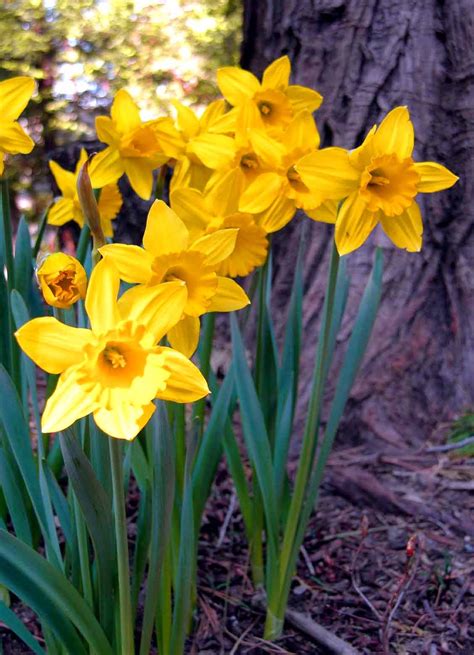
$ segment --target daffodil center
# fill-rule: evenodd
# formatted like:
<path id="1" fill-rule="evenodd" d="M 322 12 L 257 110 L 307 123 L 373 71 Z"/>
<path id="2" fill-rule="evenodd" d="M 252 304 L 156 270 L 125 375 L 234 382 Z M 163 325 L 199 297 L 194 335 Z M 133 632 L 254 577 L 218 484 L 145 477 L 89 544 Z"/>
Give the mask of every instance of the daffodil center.
<path id="1" fill-rule="evenodd" d="M 255 170 L 259 168 L 259 164 L 256 155 L 252 153 L 250 153 L 242 156 L 240 161 L 240 165 L 244 170 L 251 171 Z"/>
<path id="2" fill-rule="evenodd" d="M 410 206 L 417 192 L 417 187 L 419 176 L 415 169 L 411 157 L 400 160 L 395 153 L 374 158 L 362 173 L 360 181 L 360 193 L 366 202 L 369 210 L 374 212 L 380 210 L 387 216 L 399 215 Z"/>
<path id="3" fill-rule="evenodd" d="M 75 270 L 62 270 L 54 279 L 48 282 L 48 286 L 51 291 L 57 300 L 64 302 L 69 301 L 70 299 L 78 294 L 78 289 L 75 283 Z"/>
<path id="4" fill-rule="evenodd" d="M 271 114 L 272 110 L 272 105 L 267 102 L 262 102 L 257 105 L 261 114 L 265 116 L 269 116 Z"/>
<path id="5" fill-rule="evenodd" d="M 117 346 L 107 346 L 103 352 L 103 357 L 106 362 L 114 369 L 121 368 L 125 368 L 127 363 L 124 356 Z"/>

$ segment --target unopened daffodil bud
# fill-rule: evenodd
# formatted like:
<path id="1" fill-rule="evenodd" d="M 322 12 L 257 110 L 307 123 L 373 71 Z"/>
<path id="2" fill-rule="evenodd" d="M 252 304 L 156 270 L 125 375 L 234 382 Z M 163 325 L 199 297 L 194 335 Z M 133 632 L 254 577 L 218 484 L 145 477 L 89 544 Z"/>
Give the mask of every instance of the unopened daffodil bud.
<path id="1" fill-rule="evenodd" d="M 106 242 L 101 223 L 99 210 L 96 198 L 92 186 L 89 174 L 89 160 L 86 160 L 79 172 L 77 179 L 77 190 L 79 202 L 81 206 L 82 212 L 89 227 L 93 238 L 93 261 L 94 259 L 94 251 L 97 252 L 99 248 L 103 246 Z"/>
<path id="2" fill-rule="evenodd" d="M 86 272 L 80 262 L 75 257 L 59 252 L 50 255 L 45 258 L 37 270 L 37 278 L 46 303 L 54 307 L 63 309 L 68 308 L 78 301 L 80 298 L 84 299 L 86 294 L 87 282 Z"/>

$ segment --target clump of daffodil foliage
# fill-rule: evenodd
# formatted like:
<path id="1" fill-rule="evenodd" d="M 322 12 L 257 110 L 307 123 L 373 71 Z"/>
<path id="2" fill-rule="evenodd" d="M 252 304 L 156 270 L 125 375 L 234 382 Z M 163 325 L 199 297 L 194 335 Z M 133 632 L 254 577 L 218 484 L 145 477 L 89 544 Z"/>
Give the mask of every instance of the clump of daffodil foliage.
<path id="1" fill-rule="evenodd" d="M 183 653 L 196 595 L 197 540 L 202 513 L 221 457 L 225 455 L 237 491 L 249 544 L 253 583 L 266 590 L 265 638 L 274 639 L 282 633 L 289 591 L 300 548 L 347 398 L 369 339 L 382 289 L 382 254 L 378 249 L 352 330 L 324 429 L 320 426 L 321 402 L 349 286 L 344 257 L 363 245 L 378 224 L 396 247 L 417 253 L 422 247 L 423 224 L 416 195 L 448 189 L 458 178 L 440 163 L 413 161 L 414 131 L 407 107 L 394 107 L 354 150 L 321 148 L 314 114 L 324 100 L 316 90 L 290 83 L 291 63 L 285 55 L 268 66 L 261 80 L 237 66 L 217 70 L 217 83 L 224 98 L 211 103 L 200 116 L 183 104 L 174 101 L 175 116 L 142 120 L 138 103 L 124 88 L 115 95 L 109 115 L 96 118 L 97 137 L 105 146 L 90 159 L 83 148 L 73 172 L 49 162 L 60 193 L 46 213 L 33 246 L 24 220 L 12 245 L 4 156 L 31 152 L 34 144 L 17 120 L 34 92 L 34 80 L 21 76 L 0 82 L 0 173 L 2 177 L 2 266 L 0 290 L 5 303 L 1 326 L 0 468 L 1 472 L 0 583 L 30 606 L 39 617 L 47 650 L 53 653 L 148 654 L 154 636 L 160 655 Z M 314 221 L 334 224 L 334 244 L 300 457 L 294 480 L 288 478 L 287 461 L 296 410 L 302 333 L 304 225 L 299 250 L 287 265 L 295 270 L 283 345 L 277 343 L 271 306 L 271 234 L 285 228 L 299 209 Z M 113 242 L 113 224 L 123 203 L 117 183 L 123 174 L 150 207 L 141 247 Z M 215 312 L 231 313 L 232 360 L 224 380 L 219 382 L 211 364 Z M 42 243 L 44 231 L 73 220 L 82 228 L 76 252 L 48 252 Z M 0 619 L 36 653 L 46 652 L 4 602 Z M 124 494 L 132 477 L 141 493 L 133 540 L 128 537 Z M 255 343 L 246 350 L 241 332 L 251 311 L 257 314 Z M 155 173 L 159 168 L 162 181 L 171 169 L 170 207 L 161 198 Z M 36 364 L 46 375 L 46 391 L 38 394 Z M 235 430 L 242 436 L 250 468 L 242 460 Z M 143 604 L 140 631 L 135 631 L 139 600 Z M 254 285 L 241 280 L 253 273 Z"/>

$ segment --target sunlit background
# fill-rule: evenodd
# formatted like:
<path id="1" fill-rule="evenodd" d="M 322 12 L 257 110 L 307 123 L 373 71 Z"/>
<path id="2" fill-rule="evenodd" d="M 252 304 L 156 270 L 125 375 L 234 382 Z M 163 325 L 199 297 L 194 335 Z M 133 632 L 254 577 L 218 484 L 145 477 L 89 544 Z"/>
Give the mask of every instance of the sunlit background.
<path id="1" fill-rule="evenodd" d="M 198 109 L 218 96 L 215 74 L 217 66 L 238 64 L 243 9 L 240 0 L 206 0 L 199 2 L 187 0 L 4 0 L 0 4 L 0 80 L 16 75 L 31 75 L 37 80 L 37 92 L 23 115 L 23 123 L 37 144 L 30 156 L 10 158 L 8 171 L 16 196 L 17 209 L 32 219 L 40 214 L 52 199 L 53 181 L 49 173 L 48 160 L 64 153 L 73 144 L 87 144 L 96 141 L 94 122 L 96 115 L 107 114 L 114 94 L 119 88 L 126 88 L 139 103 L 144 120 L 170 114 L 170 99 L 178 99 Z"/>

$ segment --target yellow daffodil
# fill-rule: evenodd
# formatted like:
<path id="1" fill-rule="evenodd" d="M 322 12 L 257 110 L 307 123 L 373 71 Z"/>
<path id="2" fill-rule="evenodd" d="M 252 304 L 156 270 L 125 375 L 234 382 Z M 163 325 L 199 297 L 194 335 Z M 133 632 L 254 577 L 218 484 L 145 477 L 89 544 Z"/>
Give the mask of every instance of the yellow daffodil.
<path id="1" fill-rule="evenodd" d="M 19 124 L 17 120 L 20 115 L 28 103 L 34 91 L 35 83 L 32 78 L 22 76 L 5 80 L 0 83 L 0 175 L 2 175 L 4 170 L 4 162 L 5 154 L 25 154 L 30 153 L 34 146 L 34 143 Z"/>
<path id="2" fill-rule="evenodd" d="M 253 74 L 237 67 L 225 67 L 217 70 L 217 80 L 219 88 L 224 97 L 234 108 L 227 118 L 227 122 L 241 109 L 245 111 L 253 111 L 258 115 L 261 126 L 273 135 L 277 134 L 288 125 L 299 112 L 305 110 L 312 113 L 321 105 L 322 97 L 319 93 L 307 87 L 296 85 L 289 85 L 289 79 L 291 72 L 291 65 L 288 56 L 283 56 L 273 62 L 264 71 L 261 84 Z"/>
<path id="3" fill-rule="evenodd" d="M 124 281 L 139 284 L 124 294 L 123 301 L 132 305 L 140 301 L 141 295 L 157 285 L 170 280 L 178 280 L 185 284 L 186 300 L 181 321 L 167 332 L 168 339 L 173 347 L 190 356 L 197 346 L 200 327 L 199 316 L 208 312 L 237 310 L 249 304 L 248 296 L 235 281 L 216 274 L 219 265 L 234 250 L 238 229 L 219 230 L 191 242 L 188 230 L 183 221 L 163 201 L 155 201 L 150 210 L 143 239 L 144 248 L 122 244 L 107 245 L 99 249 L 102 255 L 112 258 Z"/>
<path id="4" fill-rule="evenodd" d="M 319 137 L 314 120 L 309 112 L 301 110 L 281 134 L 279 140 L 274 139 L 265 131 L 255 126 L 255 122 L 250 115 L 238 117 L 236 137 L 227 144 L 227 162 L 214 171 L 206 187 L 206 192 L 215 186 L 222 187 L 221 194 L 231 196 L 238 193 L 238 211 L 254 215 L 255 222 L 268 234 L 279 230 L 291 220 L 297 209 L 302 209 L 313 214 L 317 219 L 329 222 L 335 222 L 335 203 L 327 203 L 323 206 L 324 199 L 319 192 L 306 186 L 302 181 L 295 168 L 299 160 L 307 153 L 315 150 L 319 145 Z M 225 144 L 221 144 L 223 154 Z"/>
<path id="5" fill-rule="evenodd" d="M 186 287 L 180 282 L 171 282 L 154 289 L 145 290 L 133 305 L 117 299 L 120 282 L 118 272 L 110 259 L 104 259 L 93 269 L 88 289 L 85 304 L 92 329 L 73 328 L 50 317 L 36 318 L 23 325 L 15 334 L 21 347 L 34 362 L 49 373 L 60 374 L 56 389 L 47 402 L 42 418 L 42 428 L 45 433 L 63 430 L 82 417 L 92 413 L 96 424 L 107 434 L 116 438 L 130 440 L 134 438 L 151 417 L 155 407 L 152 401 L 157 398 L 179 402 L 192 402 L 208 394 L 207 384 L 199 370 L 183 355 L 173 349 L 156 345 L 166 332 L 179 320 L 186 302 Z"/>
<path id="6" fill-rule="evenodd" d="M 415 198 L 419 192 L 433 192 L 449 188 L 454 185 L 458 178 L 442 165 L 432 162 L 415 163 L 412 157 L 414 142 L 414 131 L 407 107 L 397 107 L 388 114 L 377 129 L 375 125 L 368 134 L 362 145 L 351 152 L 338 148 L 327 148 L 308 155 L 297 164 L 296 169 L 306 185 L 316 190 L 326 198 L 334 201 L 346 198 L 339 212 L 336 223 L 336 244 L 340 255 L 347 254 L 361 246 L 378 223 L 396 246 L 412 252 L 421 250 L 423 228 L 420 210 Z"/>
<path id="7" fill-rule="evenodd" d="M 187 226 L 192 241 L 204 235 L 226 228 L 238 228 L 237 236 L 234 249 L 228 257 L 220 263 L 216 271 L 220 275 L 235 277 L 248 275 L 254 268 L 263 264 L 266 258 L 268 246 L 267 236 L 265 230 L 256 224 L 252 215 L 238 212 L 238 204 L 239 198 L 238 189 L 230 183 L 229 177 L 234 177 L 231 171 L 205 193 L 196 189 L 188 188 L 179 188 L 171 193 L 171 206 Z"/>
<path id="8" fill-rule="evenodd" d="M 48 214 L 48 223 L 59 227 L 72 219 L 82 228 L 84 219 L 77 192 L 77 181 L 79 173 L 83 165 L 88 158 L 86 151 L 82 147 L 79 159 L 74 172 L 63 169 L 57 162 L 50 161 L 49 166 L 62 195 L 51 208 Z M 102 228 L 105 236 L 109 238 L 113 236 L 112 220 L 116 217 L 122 204 L 122 198 L 117 184 L 113 183 L 105 186 L 101 189 L 98 204 Z M 93 157 L 89 170 L 92 186 L 96 188 L 100 188 L 97 181 L 101 173 Z"/>
<path id="9" fill-rule="evenodd" d="M 171 119 L 164 118 L 143 122 L 140 117 L 139 109 L 128 92 L 123 89 L 117 92 L 111 107 L 111 117 L 103 116 L 96 117 L 96 129 L 99 140 L 106 143 L 108 147 L 97 155 L 96 163 L 100 171 L 95 182 L 101 187 L 114 181 L 126 174 L 134 191 L 146 201 L 150 198 L 153 185 L 153 171 L 177 154 L 180 139 Z"/>
<path id="10" fill-rule="evenodd" d="M 76 258 L 61 252 L 57 252 L 50 255 L 45 258 L 39 267 L 36 274 L 44 298 L 47 304 L 59 308 L 67 308 L 77 302 L 80 298 L 84 299 L 86 295 L 87 281 L 86 273 L 82 265 Z"/>
<path id="11" fill-rule="evenodd" d="M 202 190 L 207 182 L 213 169 L 218 168 L 228 160 L 228 146 L 232 140 L 227 136 L 210 132 L 213 126 L 226 110 L 225 101 L 220 100 L 210 103 L 200 118 L 190 108 L 177 101 L 172 102 L 177 112 L 176 124 L 183 141 L 183 147 L 176 157 L 176 163 L 171 184 L 172 190 L 182 187 L 190 187 Z"/>

